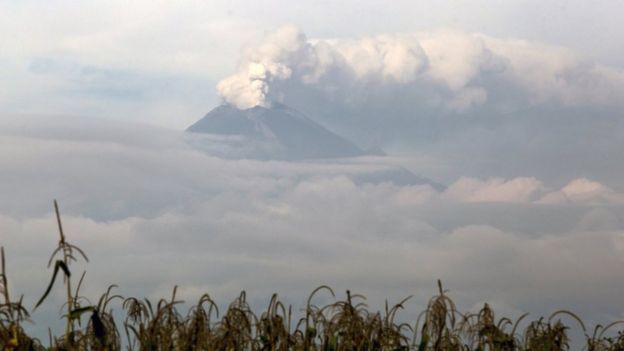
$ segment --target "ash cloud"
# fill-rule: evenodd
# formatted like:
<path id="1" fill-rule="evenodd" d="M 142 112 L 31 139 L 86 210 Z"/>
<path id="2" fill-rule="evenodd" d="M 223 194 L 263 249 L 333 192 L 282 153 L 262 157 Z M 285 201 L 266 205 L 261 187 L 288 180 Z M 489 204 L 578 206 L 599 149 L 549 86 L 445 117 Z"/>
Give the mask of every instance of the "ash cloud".
<path id="1" fill-rule="evenodd" d="M 403 89 L 407 91 L 404 103 L 411 99 L 411 106 L 430 105 L 451 112 L 459 113 L 485 105 L 516 104 L 520 103 L 537 104 L 553 103 L 568 106 L 597 105 L 619 105 L 623 94 L 624 72 L 615 68 L 597 64 L 567 49 L 530 41 L 496 38 L 480 34 L 446 30 L 414 33 L 377 35 L 358 39 L 309 40 L 303 32 L 294 26 L 286 26 L 270 34 L 259 45 L 243 50 L 238 72 L 218 83 L 218 92 L 225 101 L 241 108 L 248 108 L 257 105 L 267 106 L 272 101 L 288 101 L 293 87 L 322 95 L 328 100 L 350 105 L 366 101 L 386 98 L 385 93 L 375 97 L 379 90 Z M 497 90 L 502 86 L 506 87 L 508 94 Z"/>
<path id="2" fill-rule="evenodd" d="M 412 146 L 418 150 L 407 157 L 356 159 L 332 163 L 226 160 L 194 150 L 176 132 L 79 118 L 26 122 L 23 117 L 0 116 L 0 189 L 5 201 L 0 202 L 0 242 L 10 250 L 9 264 L 12 289 L 26 292 L 25 301 L 32 302 L 50 275 L 44 270 L 49 249 L 55 245 L 54 218 L 49 208 L 54 197 L 60 200 L 69 237 L 92 255 L 84 294 L 95 298 L 111 283 L 118 283 L 126 295 L 158 297 L 169 296 L 173 285 L 180 284 L 182 299 L 193 300 L 206 291 L 224 303 L 246 288 L 262 305 L 274 290 L 301 302 L 315 286 L 326 284 L 363 293 L 381 306 L 385 297 L 395 301 L 413 292 L 422 303 L 435 292 L 435 281 L 440 277 L 461 305 L 494 299 L 516 311 L 529 311 L 540 316 L 549 308 L 567 308 L 594 320 L 613 321 L 613 309 L 621 300 L 624 244 L 623 123 L 621 117 L 623 71 L 602 65 L 566 49 L 533 42 L 452 31 L 381 35 L 358 39 L 312 40 L 292 26 L 268 36 L 264 42 L 243 52 L 238 72 L 219 83 L 219 92 L 226 101 L 241 108 L 281 101 L 320 119 L 344 135 Z M 383 163 L 396 163 L 449 185 L 443 192 L 428 186 L 401 186 L 389 183 L 363 184 L 353 181 L 354 176 L 383 168 Z M 57 320 L 57 309 L 51 309 L 49 320 Z"/>
<path id="3" fill-rule="evenodd" d="M 514 178 L 521 174 L 527 174 L 548 182 L 562 185 L 572 178 L 585 178 L 620 184 L 616 176 L 624 171 L 624 155 L 617 151 L 624 147 L 624 119 L 620 117 L 624 104 L 624 71 L 619 67 L 604 65 L 566 48 L 528 40 L 498 38 L 482 34 L 448 30 L 378 35 L 352 39 L 310 39 L 297 27 L 287 26 L 269 35 L 263 41 L 243 51 L 238 72 L 220 81 L 218 90 L 223 100 L 241 108 L 281 102 L 307 114 L 332 130 L 365 148 L 381 147 L 390 154 L 423 154 L 433 159 L 454 160 L 454 169 L 462 169 L 454 177 L 437 179 L 451 182 L 460 177 L 487 178 L 491 177 Z"/>

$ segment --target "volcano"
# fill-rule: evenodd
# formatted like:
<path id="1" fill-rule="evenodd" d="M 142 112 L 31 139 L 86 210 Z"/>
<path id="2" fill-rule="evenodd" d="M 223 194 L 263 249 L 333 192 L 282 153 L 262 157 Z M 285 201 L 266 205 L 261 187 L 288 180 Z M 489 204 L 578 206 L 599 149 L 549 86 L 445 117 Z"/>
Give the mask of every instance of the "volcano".
<path id="1" fill-rule="evenodd" d="M 302 159 L 320 159 L 354 157 L 368 154 L 353 143 L 331 131 L 300 112 L 281 104 L 275 104 L 270 108 L 259 106 L 242 110 L 230 105 L 221 105 L 212 110 L 201 119 L 188 128 L 187 132 L 211 135 L 228 141 L 239 146 L 239 150 L 245 150 L 250 158 L 295 160 Z"/>
<path id="2" fill-rule="evenodd" d="M 242 110 L 230 105 L 222 105 L 215 108 L 187 129 L 188 141 L 195 147 L 213 156 L 230 159 L 302 161 L 321 166 L 327 166 L 337 169 L 357 184 L 367 184 L 392 183 L 399 186 L 412 185 L 429 185 L 436 189 L 444 189 L 443 185 L 424 177 L 419 176 L 400 166 L 381 163 L 376 163 L 375 159 L 385 156 L 385 152 L 379 148 L 364 151 L 348 140 L 329 130 L 305 115 L 285 105 L 275 104 L 270 108 L 259 106 Z M 369 159 L 363 158 L 356 160 L 350 158 L 364 155 L 375 156 Z"/>

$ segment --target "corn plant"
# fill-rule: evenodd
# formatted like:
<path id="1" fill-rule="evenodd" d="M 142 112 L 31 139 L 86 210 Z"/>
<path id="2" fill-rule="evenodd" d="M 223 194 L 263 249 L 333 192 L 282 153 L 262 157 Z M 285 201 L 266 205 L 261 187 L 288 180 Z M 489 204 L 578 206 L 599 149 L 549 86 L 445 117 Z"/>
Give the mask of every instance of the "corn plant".
<path id="1" fill-rule="evenodd" d="M 548 317 L 530 321 L 522 331 L 519 324 L 527 318 L 526 313 L 514 321 L 505 317 L 497 319 L 493 310 L 487 302 L 477 313 L 461 314 L 447 292 L 438 280 L 438 293 L 430 299 L 425 310 L 418 314 L 414 325 L 396 322 L 398 315 L 411 296 L 393 305 L 385 304 L 383 311 L 370 311 L 364 296 L 347 290 L 345 300 L 336 300 L 336 296 L 330 287 L 322 285 L 312 291 L 300 318 L 293 325 L 293 309 L 280 301 L 276 293 L 272 296 L 267 307 L 260 314 L 255 314 L 243 290 L 221 315 L 217 305 L 208 294 L 204 294 L 186 313 L 179 311 L 182 302 L 176 298 L 178 287 L 174 287 L 171 297 L 152 303 L 148 298 L 123 297 L 112 292 L 117 286 L 111 285 L 95 304 L 80 294 L 85 274 L 81 276 L 76 285 L 72 285 L 70 265 L 79 258 L 88 259 L 83 251 L 67 241 L 61 221 L 58 205 L 55 200 L 54 205 L 60 240 L 48 263 L 48 267 L 54 267 L 51 279 L 44 293 L 34 307 L 40 306 L 49 295 L 59 274 L 63 275 L 66 296 L 60 312 L 66 320 L 65 331 L 58 339 L 50 334 L 50 351 L 121 351 L 123 343 L 113 313 L 112 304 L 118 299 L 125 314 L 122 325 L 126 339 L 124 347 L 128 351 L 189 351 L 202 350 L 237 351 L 467 351 L 566 351 L 571 349 L 569 333 L 571 327 L 562 321 L 563 317 L 573 320 L 586 339 L 582 349 L 589 351 L 624 351 L 624 330 L 615 330 L 616 336 L 606 336 L 606 332 L 622 325 L 624 321 L 616 321 L 604 326 L 598 324 L 590 335 L 583 321 L 575 314 L 566 310 L 557 311 Z M 38 351 L 45 350 L 38 340 L 27 335 L 22 325 L 30 316 L 23 303 L 23 297 L 13 300 L 9 290 L 4 248 L 0 248 L 0 351 Z M 324 305 L 313 304 L 314 297 L 323 291 L 328 292 L 335 301 Z M 89 315 L 85 324 L 81 323 L 84 315 Z"/>
<path id="2" fill-rule="evenodd" d="M 27 321 L 29 317 L 28 311 L 23 304 L 23 295 L 16 301 L 12 301 L 10 296 L 6 266 L 4 247 L 0 247 L 0 292 L 2 296 L 2 302 L 0 305 L 0 349 L 7 351 L 22 350 L 22 349 L 31 350 L 40 350 L 42 348 L 37 339 L 32 338 L 27 335 L 22 327 L 22 322 Z"/>

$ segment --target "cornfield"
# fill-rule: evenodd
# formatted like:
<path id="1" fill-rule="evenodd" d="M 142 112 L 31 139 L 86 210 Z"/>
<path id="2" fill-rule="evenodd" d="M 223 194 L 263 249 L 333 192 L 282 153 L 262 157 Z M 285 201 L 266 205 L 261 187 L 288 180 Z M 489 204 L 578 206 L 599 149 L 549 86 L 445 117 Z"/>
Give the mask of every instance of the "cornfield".
<path id="1" fill-rule="evenodd" d="M 154 302 L 148 299 L 126 298 L 113 293 L 115 286 L 110 286 L 94 304 L 79 294 L 84 275 L 73 286 L 71 264 L 78 260 L 88 260 L 86 254 L 77 246 L 70 243 L 64 234 L 57 203 L 54 202 L 59 233 L 59 244 L 50 257 L 49 265 L 52 269 L 52 277 L 34 308 L 43 304 L 53 288 L 58 276 L 62 275 L 66 301 L 63 306 L 65 322 L 65 334 L 42 341 L 27 335 L 22 325 L 32 313 L 24 304 L 23 300 L 10 297 L 4 247 L 1 251 L 0 291 L 2 300 L 0 307 L 0 348 L 5 351 L 32 350 L 138 350 L 142 351 L 179 350 L 322 351 L 397 350 L 477 350 L 481 351 L 548 350 L 570 350 L 569 331 L 571 327 L 561 322 L 564 316 L 574 321 L 585 336 L 583 348 L 590 351 L 624 350 L 624 330 L 617 331 L 615 338 L 604 335 L 624 322 L 616 321 L 604 326 L 599 325 L 590 332 L 579 317 L 567 310 L 557 311 L 548 317 L 526 322 L 522 330 L 519 325 L 527 318 L 526 314 L 514 321 L 508 318 L 497 319 L 487 302 L 478 313 L 460 313 L 438 280 L 438 294 L 430 299 L 425 309 L 412 324 L 397 322 L 397 315 L 410 297 L 393 305 L 386 304 L 384 311 L 370 312 L 363 296 L 346 291 L 346 298 L 323 306 L 313 304 L 314 296 L 322 293 L 337 296 L 329 286 L 320 286 L 313 291 L 299 314 L 295 315 L 291 306 L 284 305 L 275 293 L 263 313 L 253 313 L 244 291 L 221 313 L 209 294 L 202 295 L 196 304 L 185 313 L 180 312 L 175 287 L 171 297 Z M 115 301 L 122 306 L 125 315 L 122 320 L 114 320 L 111 304 Z"/>

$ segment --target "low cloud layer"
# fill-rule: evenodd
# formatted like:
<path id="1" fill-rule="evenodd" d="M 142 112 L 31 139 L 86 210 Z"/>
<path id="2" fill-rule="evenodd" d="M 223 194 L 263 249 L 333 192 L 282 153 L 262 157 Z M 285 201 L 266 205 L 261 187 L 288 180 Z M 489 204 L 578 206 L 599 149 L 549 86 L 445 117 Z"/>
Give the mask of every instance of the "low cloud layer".
<path id="1" fill-rule="evenodd" d="M 235 48 L 268 26 L 252 21 L 254 10 L 247 17 L 216 22 L 202 12 L 164 4 L 148 14 L 140 4 L 123 21 L 110 12 L 99 28 L 112 28 L 109 23 L 124 23 L 121 31 L 94 30 L 91 21 L 48 32 L 49 22 L 20 31 L 15 30 L 33 10 L 28 4 L 0 27 L 36 39 L 22 43 L 19 36 L 2 38 L 6 48 L 0 56 L 0 69 L 11 83 L 0 88 L 2 111 L 29 113 L 44 112 L 125 118 L 185 128 L 216 104 L 213 80 L 223 101 L 245 108 L 279 101 L 288 104 L 363 147 L 382 146 L 391 156 L 326 161 L 284 162 L 240 159 L 231 145 L 251 147 L 244 138 L 206 136 L 201 150 L 188 135 L 166 129 L 78 117 L 32 118 L 3 112 L 0 116 L 0 241 L 8 253 L 8 273 L 13 293 L 24 292 L 26 304 L 33 304 L 48 281 L 47 255 L 57 242 L 51 199 L 59 199 L 68 237 L 91 256 L 83 294 L 93 299 L 111 283 L 120 284 L 120 294 L 155 297 L 168 296 L 173 286 L 179 284 L 181 297 L 191 302 L 206 291 L 223 304 L 246 288 L 256 305 L 263 305 L 275 290 L 298 306 L 317 285 L 328 284 L 340 292 L 348 288 L 368 296 L 373 307 L 414 294 L 413 315 L 436 290 L 435 281 L 441 278 L 463 310 L 486 300 L 514 318 L 525 310 L 539 316 L 560 308 L 572 309 L 591 322 L 623 318 L 612 309 L 621 302 L 624 243 L 624 124 L 624 74 L 621 68 L 602 64 L 569 49 L 534 41 L 504 38 L 460 30 L 406 31 L 389 34 L 310 38 L 291 25 L 269 33 L 264 39 L 245 47 L 234 71 Z M 446 188 L 361 180 L 400 167 L 445 184 Z M 44 306 L 33 318 L 41 323 L 32 327 L 45 337 L 45 324 L 57 322 L 57 309 Z M 189 24 L 178 31 L 169 31 L 172 22 Z M 230 3 L 222 3 L 222 13 L 230 12 Z M 229 42 L 221 40 L 236 29 Z"/>
<path id="2" fill-rule="evenodd" d="M 143 126 L 68 118 L 49 122 L 20 120 L 1 126 L 0 191 L 5 195 L 0 208 L 0 241 L 7 251 L 9 277 L 13 293 L 24 292 L 27 305 L 35 301 L 50 276 L 45 270 L 47 256 L 57 241 L 50 200 L 59 199 L 68 237 L 91 256 L 83 294 L 93 299 L 111 283 L 119 284 L 121 294 L 156 297 L 169 295 L 172 286 L 179 283 L 181 297 L 191 302 L 206 291 L 223 304 L 244 288 L 249 291 L 253 303 L 261 308 L 274 290 L 294 304 L 301 304 L 314 287 L 327 283 L 341 292 L 348 288 L 367 295 L 372 306 L 381 306 L 385 297 L 395 301 L 410 294 L 416 295 L 409 313 L 415 313 L 435 291 L 435 280 L 441 279 L 464 310 L 486 300 L 515 315 L 527 310 L 537 316 L 559 308 L 570 308 L 592 321 L 619 318 L 612 313 L 624 288 L 619 267 L 624 263 L 624 196 L 611 185 L 585 178 L 571 178 L 559 185 L 531 177 L 457 177 L 442 191 L 426 185 L 401 186 L 390 183 L 357 183 L 356 175 L 401 164 L 420 174 L 428 166 L 415 159 L 387 158 L 366 158 L 327 162 L 287 162 L 219 159 L 192 148 L 180 133 Z M 36 320 L 55 321 L 57 310 L 44 308 L 35 315 Z"/>

